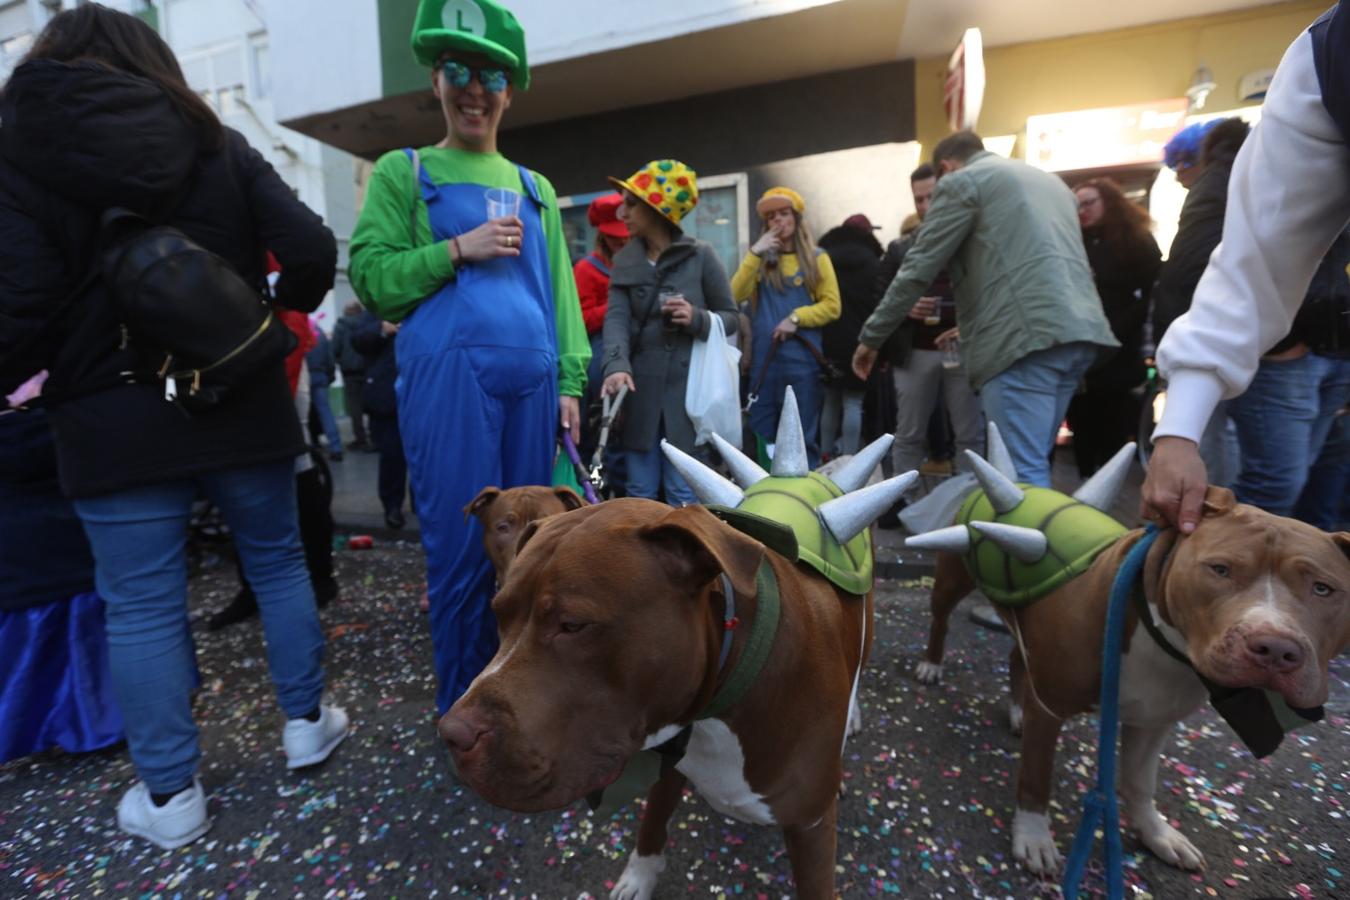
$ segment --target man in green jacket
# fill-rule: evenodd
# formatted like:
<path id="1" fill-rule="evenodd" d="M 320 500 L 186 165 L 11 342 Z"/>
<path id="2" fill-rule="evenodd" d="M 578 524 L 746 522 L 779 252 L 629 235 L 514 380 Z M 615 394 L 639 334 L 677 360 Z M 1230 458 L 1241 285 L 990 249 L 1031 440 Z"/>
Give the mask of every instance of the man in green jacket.
<path id="1" fill-rule="evenodd" d="M 1106 320 L 1085 253 L 1073 194 L 1059 177 L 985 151 L 979 135 L 965 130 L 942 140 L 934 150 L 933 165 L 941 175 L 922 228 L 889 287 L 863 328 L 853 362 L 854 372 L 866 379 L 882 343 L 902 322 L 940 270 L 947 268 L 953 280 L 964 365 L 988 418 L 999 426 L 1022 482 L 1050 487 L 1049 459 L 1058 429 L 1077 384 L 1103 347 L 1118 347 Z"/>

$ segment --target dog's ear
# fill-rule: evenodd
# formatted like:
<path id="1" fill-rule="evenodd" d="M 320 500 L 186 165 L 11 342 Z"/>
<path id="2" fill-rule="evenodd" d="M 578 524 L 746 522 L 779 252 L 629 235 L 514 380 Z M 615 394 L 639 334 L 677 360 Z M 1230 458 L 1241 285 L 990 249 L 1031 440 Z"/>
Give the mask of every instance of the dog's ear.
<path id="1" fill-rule="evenodd" d="M 577 494 L 574 490 L 566 486 L 557 486 L 553 488 L 553 492 L 563 505 L 566 511 L 578 509 L 586 504 L 582 497 Z"/>
<path id="2" fill-rule="evenodd" d="M 526 524 L 526 525 L 517 539 L 516 552 L 518 556 L 525 545 L 536 533 L 540 524 L 544 520 L 534 520 Z"/>
<path id="3" fill-rule="evenodd" d="M 1231 512 L 1236 503 L 1235 496 L 1232 491 L 1226 488 L 1208 485 L 1202 507 L 1202 517 L 1222 515 Z"/>
<path id="4" fill-rule="evenodd" d="M 464 507 L 465 520 L 471 515 L 481 516 L 484 511 L 502 492 L 498 487 L 490 486 L 482 489 L 476 497 Z"/>
<path id="5" fill-rule="evenodd" d="M 659 520 L 640 529 L 639 536 L 654 545 L 662 552 L 675 580 L 684 581 L 691 587 L 700 587 L 721 573 L 726 573 L 737 593 L 747 595 L 754 594 L 756 576 L 765 551 L 763 545 L 726 525 L 702 507 L 692 506 L 673 510 Z"/>
<path id="6" fill-rule="evenodd" d="M 1350 532 L 1337 532 L 1328 534 L 1341 552 L 1350 560 Z"/>

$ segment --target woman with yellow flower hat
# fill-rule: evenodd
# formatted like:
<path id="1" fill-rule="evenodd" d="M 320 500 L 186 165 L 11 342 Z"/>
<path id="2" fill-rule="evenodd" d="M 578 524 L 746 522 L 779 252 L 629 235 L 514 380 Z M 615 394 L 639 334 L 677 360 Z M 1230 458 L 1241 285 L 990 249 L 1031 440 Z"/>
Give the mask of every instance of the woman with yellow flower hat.
<path id="1" fill-rule="evenodd" d="M 463 509 L 486 484 L 507 487 L 550 483 L 559 424 L 579 436 L 578 397 L 582 396 L 590 353 L 554 189 L 544 177 L 510 161 L 497 151 L 497 130 L 516 90 L 529 87 L 524 33 L 513 15 L 494 0 L 420 0 L 412 40 L 414 56 L 431 70 L 431 85 L 446 123 L 446 136 L 436 145 L 387 153 L 375 165 L 351 245 L 350 275 L 360 298 L 381 319 L 401 323 L 396 346 L 398 413 L 427 561 L 429 610 L 441 713 L 446 712 L 495 653 L 498 627 L 489 607 L 495 578 L 476 518 L 466 522 Z"/>
<path id="2" fill-rule="evenodd" d="M 775 438 L 786 387 L 793 387 L 806 439 L 809 464 L 814 469 L 820 464 L 819 421 L 822 399 L 822 327 L 841 316 L 840 290 L 829 256 L 817 247 L 804 220 L 804 199 L 788 187 L 773 187 L 758 200 L 756 208 L 764 223 L 764 232 L 751 247 L 732 279 L 732 291 L 737 302 L 749 302 L 752 322 L 751 391 L 756 398 L 749 409 L 749 424 L 761 441 L 768 443 Z"/>
<path id="3" fill-rule="evenodd" d="M 712 247 L 685 234 L 678 225 L 698 201 L 696 173 L 678 160 L 654 160 L 625 180 L 609 179 L 624 195 L 618 214 L 632 235 L 627 245 L 615 255 L 611 275 L 609 304 L 604 325 L 604 395 L 611 395 L 626 386 L 631 393 L 625 404 L 622 444 L 628 469 L 627 495 L 657 500 L 662 490 L 667 502 L 678 507 L 698 502 L 690 488 L 664 457 L 659 446 L 663 437 L 687 453 L 694 453 L 696 432 L 685 410 L 686 384 L 694 342 L 708 339 L 714 314 L 720 318 L 727 336 L 737 331 L 737 312 L 723 265 Z"/>

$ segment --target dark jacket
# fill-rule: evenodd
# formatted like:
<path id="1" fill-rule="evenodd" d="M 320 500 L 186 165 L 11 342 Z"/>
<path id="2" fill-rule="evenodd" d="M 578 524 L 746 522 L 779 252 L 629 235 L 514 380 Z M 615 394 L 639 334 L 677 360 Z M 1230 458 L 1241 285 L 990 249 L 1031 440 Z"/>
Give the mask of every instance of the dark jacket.
<path id="1" fill-rule="evenodd" d="M 1131 388 L 1143 382 L 1146 374 L 1142 351 L 1150 294 L 1161 264 L 1161 252 L 1150 234 L 1145 244 L 1134 248 L 1123 256 L 1114 251 L 1095 231 L 1084 233 L 1085 247 L 1101 302 L 1113 334 L 1121 345 L 1119 349 L 1104 352 L 1085 378 L 1089 390 L 1117 390 Z"/>
<path id="2" fill-rule="evenodd" d="M 381 320 L 373 313 L 364 312 L 350 331 L 352 346 L 365 357 L 364 377 L 365 383 L 363 397 L 365 413 L 374 417 L 395 418 L 397 414 L 397 402 L 395 388 L 397 369 L 395 349 L 396 335 L 387 335 L 383 333 Z"/>
<path id="3" fill-rule="evenodd" d="M 936 349 L 935 338 L 956 325 L 952 282 L 948 272 L 943 269 L 924 294 L 940 298 L 941 320 L 938 325 L 928 325 L 921 321 L 906 317 L 881 347 L 881 357 L 898 367 L 905 367 L 913 348 Z M 908 236 L 892 240 L 888 245 L 880 263 L 874 287 L 875 295 L 874 305 L 883 296 L 898 272 L 908 251 L 913 245 L 918 232 L 911 232 Z"/>
<path id="4" fill-rule="evenodd" d="M 847 390 L 862 391 L 864 384 L 852 373 L 851 362 L 862 326 L 875 307 L 879 294 L 875 289 L 883 249 L 873 234 L 848 225 L 840 225 L 826 232 L 817 245 L 827 253 L 834 268 L 841 296 L 841 316 L 822 329 L 823 353 L 846 374 L 839 386 Z"/>
<path id="5" fill-rule="evenodd" d="M 278 303 L 309 312 L 333 284 L 337 253 L 333 235 L 236 131 L 226 130 L 222 148 L 202 152 L 198 132 L 179 115 L 164 92 L 148 80 L 87 63 L 67 64 L 41 60 L 19 66 L 0 96 L 0 395 L 44 367 L 51 371 L 47 389 L 71 389 L 125 370 L 144 368 L 133 348 L 119 348 L 119 317 L 101 283 L 95 280 L 43 340 L 33 341 L 55 309 L 80 282 L 93 257 L 99 212 L 115 204 L 155 216 L 178 201 L 169 222 L 231 264 L 248 282 L 264 285 L 264 250 L 271 249 L 284 269 L 275 290 Z M 213 410 L 189 417 L 152 385 L 120 385 L 51 407 L 63 490 L 70 496 L 86 496 L 299 455 L 305 448 L 280 359 Z"/>
<path id="6" fill-rule="evenodd" d="M 335 381 L 336 363 L 332 343 L 326 334 L 319 328 L 315 327 L 314 332 L 316 340 L 314 347 L 310 349 L 306 355 L 306 360 L 311 388 L 320 388 L 329 386 Z"/>
<path id="7" fill-rule="evenodd" d="M 94 564 L 88 542 L 70 501 L 61 496 L 51 430 L 42 411 L 0 416 L 0 614 L 69 598 L 94 590 Z"/>
<path id="8" fill-rule="evenodd" d="M 604 326 L 604 377 L 620 372 L 631 373 L 636 389 L 624 402 L 623 449 L 645 452 L 653 447 L 664 417 L 665 437 L 679 449 L 692 451 L 696 434 L 685 410 L 686 385 L 694 340 L 706 340 L 714 312 L 721 318 L 728 338 L 737 331 L 738 317 L 727 274 L 715 250 L 710 245 L 683 234 L 663 251 L 653 267 L 647 260 L 645 242 L 634 238 L 615 256 L 612 267 L 609 300 Z M 666 331 L 659 307 L 659 293 L 665 290 L 681 293 L 694 309 L 693 322 L 683 329 Z"/>
<path id="9" fill-rule="evenodd" d="M 1166 261 L 1162 264 L 1153 293 L 1153 317 L 1152 340 L 1157 345 L 1172 322 L 1189 309 L 1195 289 L 1214 249 L 1221 242 L 1231 168 L 1247 131 L 1220 124 L 1205 140 L 1205 171 L 1189 191 L 1179 217 L 1178 228 Z"/>
<path id="10" fill-rule="evenodd" d="M 364 312 L 353 315 L 345 314 L 339 317 L 331 337 L 333 354 L 337 365 L 345 376 L 358 374 L 364 371 L 366 360 L 364 355 L 352 344 L 352 334 L 362 320 Z"/>

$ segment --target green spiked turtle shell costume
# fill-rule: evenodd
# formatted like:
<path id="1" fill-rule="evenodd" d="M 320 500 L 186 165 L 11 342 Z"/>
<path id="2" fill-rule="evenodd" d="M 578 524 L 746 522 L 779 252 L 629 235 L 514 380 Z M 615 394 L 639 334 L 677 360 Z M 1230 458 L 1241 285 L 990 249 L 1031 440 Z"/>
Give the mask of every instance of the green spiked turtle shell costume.
<path id="1" fill-rule="evenodd" d="M 1100 553 L 1129 531 L 1105 512 L 1119 491 L 1131 463 L 1136 445 L 1127 444 L 1071 497 L 1054 490 L 1016 483 L 1014 467 L 996 428 L 991 423 L 988 436 L 990 461 L 968 453 L 979 487 L 963 500 L 955 517 L 956 524 L 907 539 L 906 546 L 959 553 L 977 587 L 993 602 L 1012 609 L 1026 607 L 1087 570 Z M 1300 710 L 1290 707 L 1280 694 L 1253 688 L 1225 688 L 1210 681 L 1194 667 L 1184 652 L 1172 646 L 1157 628 L 1139 584 L 1132 589 L 1140 620 L 1153 640 L 1170 655 L 1191 668 L 1209 692 L 1211 703 L 1258 759 L 1276 750 L 1286 732 L 1323 718 L 1322 709 Z"/>

